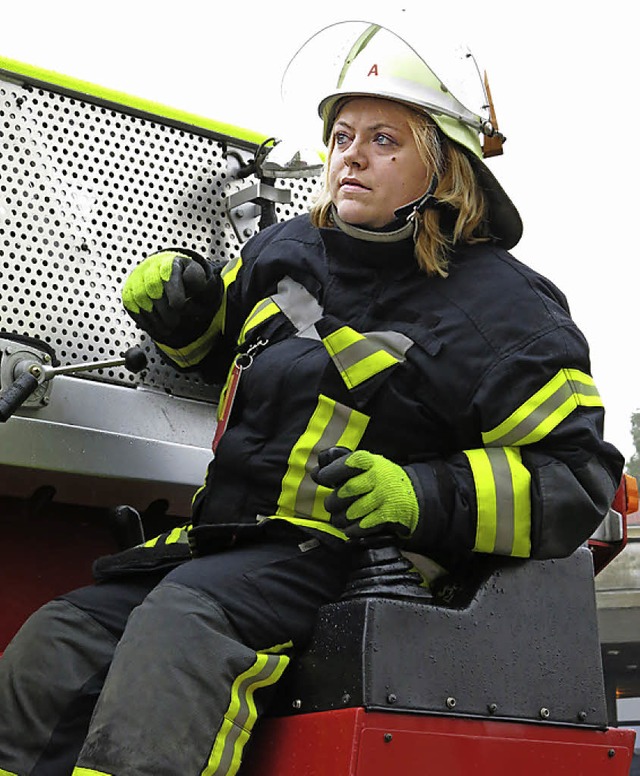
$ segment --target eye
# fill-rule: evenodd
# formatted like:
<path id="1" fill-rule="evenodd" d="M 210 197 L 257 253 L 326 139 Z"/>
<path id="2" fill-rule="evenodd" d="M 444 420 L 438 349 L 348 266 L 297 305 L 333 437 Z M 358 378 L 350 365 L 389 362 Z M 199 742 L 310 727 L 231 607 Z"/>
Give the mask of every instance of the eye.
<path id="1" fill-rule="evenodd" d="M 388 136 L 382 133 L 377 133 L 374 138 L 374 143 L 382 146 L 391 145 L 395 142 Z"/>
<path id="2" fill-rule="evenodd" d="M 349 137 L 345 132 L 341 131 L 336 131 L 334 137 L 334 141 L 336 146 L 341 146 L 349 141 Z"/>

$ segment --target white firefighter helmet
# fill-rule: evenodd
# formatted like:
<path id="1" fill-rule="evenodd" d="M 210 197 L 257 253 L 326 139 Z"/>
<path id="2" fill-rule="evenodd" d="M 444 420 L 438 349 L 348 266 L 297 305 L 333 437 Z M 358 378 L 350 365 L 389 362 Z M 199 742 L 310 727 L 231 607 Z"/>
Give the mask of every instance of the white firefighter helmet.
<path id="1" fill-rule="evenodd" d="M 282 90 L 285 101 L 296 105 L 298 111 L 304 110 L 302 95 L 312 99 L 323 123 L 323 140 L 327 144 L 338 108 L 348 96 L 375 96 L 394 100 L 427 113 L 446 136 L 464 149 L 487 196 L 491 231 L 498 242 L 508 249 L 518 242 L 522 233 L 522 223 L 517 210 L 482 158 L 502 153 L 503 138 L 498 130 L 486 79 L 482 78 L 475 59 L 467 47 L 447 44 L 438 36 L 420 45 L 422 55 L 402 37 L 377 23 L 348 21 L 330 25 L 315 35 L 301 47 L 290 63 L 283 79 Z"/>

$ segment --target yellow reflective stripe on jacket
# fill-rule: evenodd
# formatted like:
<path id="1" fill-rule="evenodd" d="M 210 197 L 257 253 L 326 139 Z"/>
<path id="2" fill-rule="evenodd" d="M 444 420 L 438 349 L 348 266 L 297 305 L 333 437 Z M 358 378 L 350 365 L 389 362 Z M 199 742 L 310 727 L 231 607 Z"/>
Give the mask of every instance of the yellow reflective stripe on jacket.
<path id="1" fill-rule="evenodd" d="M 254 307 L 252 311 L 247 318 L 238 337 L 238 344 L 242 345 L 245 341 L 248 332 L 252 329 L 259 325 L 272 316 L 280 312 L 279 308 L 270 298 L 259 301 Z"/>
<path id="2" fill-rule="evenodd" d="M 329 515 L 324 506 L 324 500 L 330 492 L 328 488 L 317 485 L 310 476 L 310 472 L 317 462 L 317 456 L 321 451 L 334 446 L 343 446 L 354 451 L 359 444 L 369 421 L 368 416 L 320 394 L 316 407 L 305 430 L 293 447 L 289 456 L 287 471 L 283 479 L 281 492 L 279 496 L 276 516 L 317 520 L 324 524 L 329 522 Z"/>
<path id="3" fill-rule="evenodd" d="M 495 428 L 482 434 L 484 444 L 494 446 L 520 446 L 538 442 L 555 428 L 579 406 L 604 406 L 593 380 L 588 374 L 575 369 L 561 369 L 550 381 L 512 413 L 508 418 Z"/>
<path id="4" fill-rule="evenodd" d="M 157 341 L 155 343 L 159 349 L 163 352 L 176 364 L 183 369 L 198 364 L 209 352 L 217 335 L 220 333 L 220 321 L 217 314 L 208 328 L 203 335 L 193 342 L 181 348 L 173 348 Z"/>
<path id="5" fill-rule="evenodd" d="M 156 536 L 144 542 L 142 546 L 149 548 L 177 543 L 188 543 L 188 532 L 193 526 L 190 525 L 186 526 L 180 526 L 175 528 L 170 531 Z"/>
<path id="6" fill-rule="evenodd" d="M 75 767 L 72 773 L 72 776 L 112 776 L 112 774 L 87 768 L 81 767 Z M 0 776 L 4 776 L 7 772 L 0 770 Z M 13 776 L 11 773 L 9 776 Z"/>
<path id="7" fill-rule="evenodd" d="M 329 354 L 336 365 L 347 387 L 354 388 L 373 376 L 403 361 L 406 352 L 412 343 L 410 339 L 398 332 L 374 332 L 362 334 L 349 327 L 345 326 L 326 336 L 323 342 Z"/>
<path id="8" fill-rule="evenodd" d="M 0 776 L 17 776 L 19 775 L 15 774 L 12 772 L 7 771 L 0 768 Z"/>
<path id="9" fill-rule="evenodd" d="M 201 776 L 234 776 L 240 767 L 243 749 L 249 738 L 258 716 L 254 698 L 255 692 L 259 689 L 273 685 L 280 679 L 290 660 L 288 656 L 258 652 L 255 663 L 236 678 L 232 686 L 230 703 L 214 743 L 209 760 Z"/>
<path id="10" fill-rule="evenodd" d="M 239 257 L 227 263 L 221 272 L 221 278 L 223 282 L 223 295 L 220 306 L 207 330 L 196 340 L 180 348 L 173 348 L 165 344 L 156 341 L 157 347 L 161 350 L 175 363 L 182 368 L 190 367 L 200 363 L 209 352 L 217 336 L 225 331 L 228 289 L 235 280 L 243 261 Z"/>
<path id="11" fill-rule="evenodd" d="M 238 338 L 238 344 L 243 344 L 249 331 L 259 325 L 272 316 L 279 313 L 284 314 L 294 327 L 299 336 L 309 336 L 310 332 L 314 325 L 323 315 L 323 309 L 306 288 L 286 275 L 278 283 L 276 293 L 269 297 L 257 303 L 245 322 Z M 314 333 L 313 337 L 319 339 L 318 335 Z"/>
<path id="12" fill-rule="evenodd" d="M 226 320 L 228 293 L 229 289 L 236 280 L 243 263 L 241 257 L 236 257 L 228 262 L 221 271 L 221 278 L 223 282 L 223 296 L 219 310 L 216 318 L 219 317 L 221 334 L 226 331 Z"/>
<path id="13" fill-rule="evenodd" d="M 188 532 L 192 526 L 191 525 L 187 526 L 182 526 L 174 528 L 169 534 L 165 540 L 165 544 L 182 543 L 188 543 Z"/>
<path id="14" fill-rule="evenodd" d="M 469 461 L 474 479 L 477 504 L 477 524 L 474 551 L 519 557 L 529 557 L 531 549 L 531 498 L 530 493 L 531 475 L 522 462 L 519 448 L 488 448 L 464 451 Z"/>

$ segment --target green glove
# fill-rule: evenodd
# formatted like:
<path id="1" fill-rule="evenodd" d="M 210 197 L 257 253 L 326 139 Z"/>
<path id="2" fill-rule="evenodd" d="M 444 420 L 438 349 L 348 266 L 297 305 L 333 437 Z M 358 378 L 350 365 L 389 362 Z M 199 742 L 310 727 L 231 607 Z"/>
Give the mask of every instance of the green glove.
<path id="1" fill-rule="evenodd" d="M 122 298 L 125 308 L 138 325 L 156 341 L 175 346 L 180 346 L 194 340 L 205 331 L 216 311 L 219 298 L 218 284 L 213 272 L 212 264 L 188 249 L 167 249 L 151 255 L 134 268 L 126 280 L 122 290 Z"/>
<path id="2" fill-rule="evenodd" d="M 332 524 L 342 529 L 351 539 L 373 533 L 392 532 L 406 538 L 414 533 L 420 518 L 420 509 L 417 495 L 411 480 L 404 468 L 380 455 L 361 450 L 353 452 L 344 450 L 344 454 L 328 463 L 333 451 L 328 451 L 329 455 L 319 455 L 319 467 L 312 473 L 313 480 L 334 490 L 325 500 L 325 507 L 330 514 Z"/>

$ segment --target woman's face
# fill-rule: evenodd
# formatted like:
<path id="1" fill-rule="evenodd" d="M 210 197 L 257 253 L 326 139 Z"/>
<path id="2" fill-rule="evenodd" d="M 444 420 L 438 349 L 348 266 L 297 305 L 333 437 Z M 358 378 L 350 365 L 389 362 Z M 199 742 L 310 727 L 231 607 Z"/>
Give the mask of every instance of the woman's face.
<path id="1" fill-rule="evenodd" d="M 431 172 L 420 157 L 408 120 L 410 109 L 398 103 L 386 99 L 364 97 L 351 99 L 339 112 L 332 129 L 333 146 L 329 160 L 329 193 L 340 218 L 347 223 L 364 227 L 377 228 L 383 227 L 393 221 L 395 210 L 419 198 L 427 191 L 431 177 Z"/>

